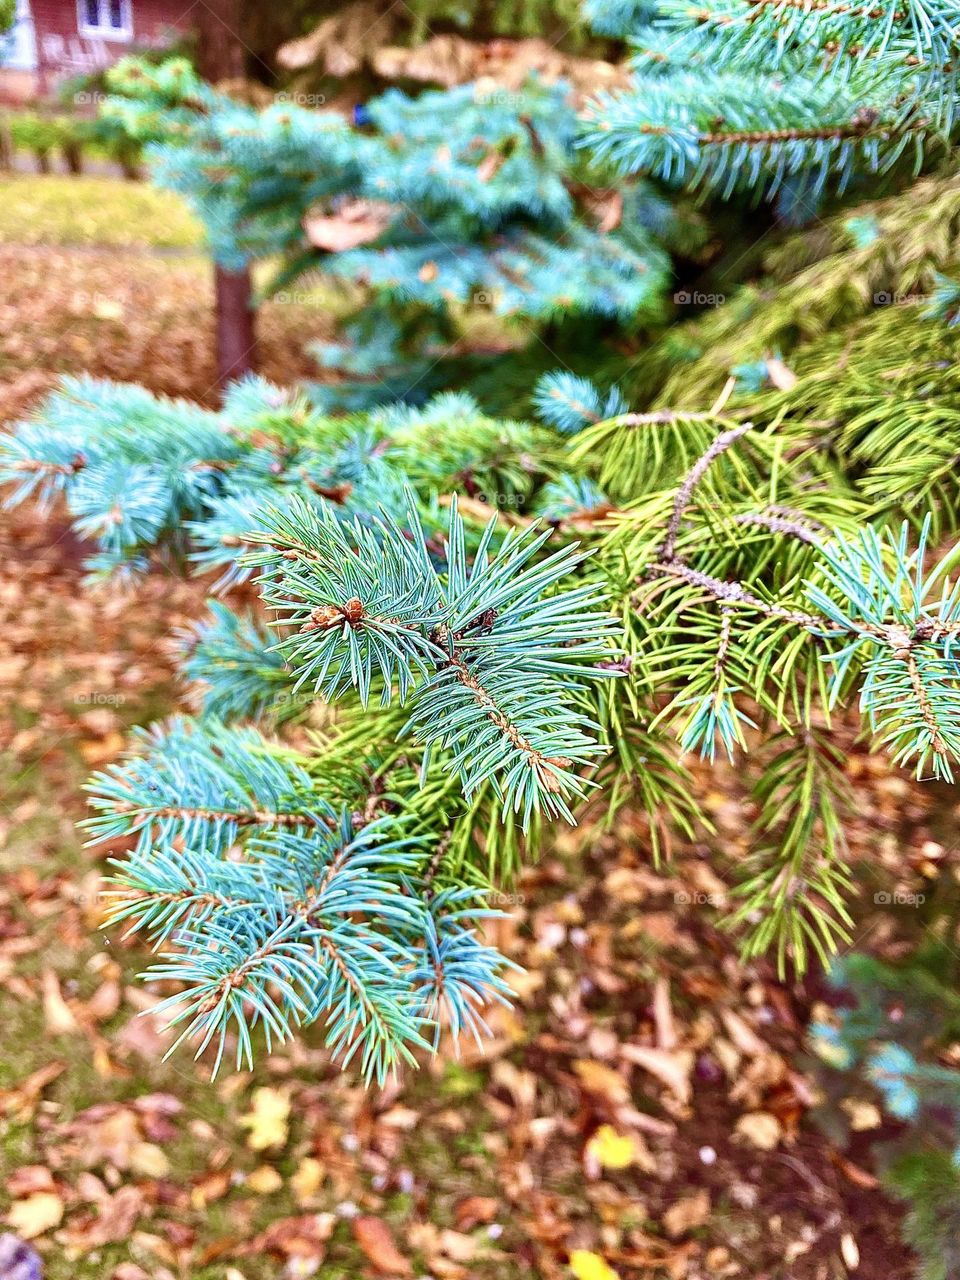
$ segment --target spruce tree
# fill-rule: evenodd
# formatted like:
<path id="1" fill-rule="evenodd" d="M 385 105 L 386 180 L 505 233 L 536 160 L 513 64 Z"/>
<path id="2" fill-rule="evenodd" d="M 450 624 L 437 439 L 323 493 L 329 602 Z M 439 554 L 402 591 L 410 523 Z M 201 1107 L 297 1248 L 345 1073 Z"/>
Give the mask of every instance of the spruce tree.
<path id="1" fill-rule="evenodd" d="M 836 716 L 859 705 L 867 730 L 917 776 L 951 778 L 960 749 L 960 586 L 935 544 L 958 523 L 940 406 L 918 403 L 904 428 L 899 396 L 845 366 L 835 343 L 871 342 L 874 360 L 890 359 L 900 308 L 869 308 L 858 275 L 893 270 L 884 233 L 897 219 L 884 205 L 839 217 L 847 274 L 821 250 L 768 305 L 749 288 L 714 315 L 669 331 L 616 386 L 599 387 L 566 371 L 541 380 L 534 397 L 542 425 L 490 418 L 465 394 L 334 417 L 306 397 L 251 379 L 234 384 L 218 414 L 121 386 L 72 379 L 3 444 L 1 475 L 13 500 L 64 498 L 79 531 L 99 544 L 89 566 L 94 577 L 143 571 L 156 558 L 193 563 L 229 595 L 183 642 L 185 671 L 207 687 L 202 714 L 146 730 L 134 755 L 93 780 L 93 838 L 128 839 L 134 851 L 119 865 L 115 917 L 162 949 L 152 976 L 179 984 L 166 1003 L 184 1036 L 250 1060 L 258 1027 L 269 1041 L 321 1020 L 331 1048 L 378 1080 L 447 1027 L 481 1035 L 483 1001 L 507 997 L 509 967 L 482 939 L 486 892 L 541 847 L 546 823 L 575 820 L 599 794 L 606 810 L 646 809 L 655 852 L 667 831 L 702 825 L 682 757 L 745 754 L 760 815 L 734 918 L 748 956 L 773 949 L 782 970 L 830 955 L 850 926 L 842 738 L 831 731 Z M 686 36 L 683 15 L 649 27 L 650 38 L 696 44 L 718 76 L 781 76 L 784 101 L 728 132 L 683 115 L 685 73 L 663 73 L 664 117 L 642 118 L 643 91 L 609 102 L 608 153 L 625 167 L 660 167 L 661 179 L 766 195 L 801 177 L 814 193 L 897 162 L 905 145 L 948 146 L 954 88 L 943 8 L 916 4 L 836 16 L 846 34 L 810 41 L 805 6 L 710 8 Z M 382 163 L 392 200 L 421 186 L 419 216 L 461 236 L 444 281 L 504 266 L 481 214 L 487 194 L 529 249 L 534 192 L 567 190 L 539 160 L 569 135 L 553 116 L 512 122 L 514 144 L 495 151 L 486 183 L 469 164 L 459 184 L 422 177 L 446 117 L 437 100 L 384 98 L 377 134 L 356 133 L 340 120 L 257 117 L 192 85 L 182 120 L 189 131 L 163 162 L 198 189 L 206 168 L 210 221 L 227 249 L 294 249 L 287 205 L 345 191 L 366 197 Z M 928 295 L 908 316 L 924 337 L 923 366 L 900 371 L 907 385 L 938 378 L 956 336 L 954 286 L 929 274 L 956 255 L 956 213 L 908 262 Z M 415 224 L 406 242 L 358 249 L 373 274 L 396 262 L 386 285 L 431 306 L 440 276 L 422 270 L 427 249 Z M 836 89 L 809 130 L 769 118 L 799 97 L 815 68 Z M 875 117 L 837 145 L 836 109 L 869 82 Z M 283 734 L 319 704 L 329 709 L 306 751 Z M 644 138 L 667 153 L 693 130 L 693 158 L 667 170 Z M 811 412 L 840 386 L 863 397 L 855 413 L 838 400 L 825 421 Z M 835 340 L 818 341 L 839 306 L 855 323 Z M 918 467 L 908 444 L 914 429 L 940 468 Z M 512 187 L 499 180 L 515 153 L 523 158 Z M 627 147 L 627 107 L 645 162 Z M 476 101 L 453 94 L 472 126 Z M 595 147 L 596 106 L 581 141 Z M 389 120 L 409 139 L 393 151 Z"/>

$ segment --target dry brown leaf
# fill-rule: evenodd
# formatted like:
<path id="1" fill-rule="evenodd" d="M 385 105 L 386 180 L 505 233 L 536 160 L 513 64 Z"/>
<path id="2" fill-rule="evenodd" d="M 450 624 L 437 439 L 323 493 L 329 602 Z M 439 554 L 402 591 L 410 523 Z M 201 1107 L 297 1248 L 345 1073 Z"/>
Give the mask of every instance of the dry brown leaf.
<path id="1" fill-rule="evenodd" d="M 443 1229 L 440 1234 L 439 1243 L 442 1252 L 452 1259 L 459 1262 L 467 1262 L 473 1260 L 477 1254 L 479 1246 L 477 1241 L 470 1235 L 449 1229 Z"/>
<path id="2" fill-rule="evenodd" d="M 323 1260 L 326 1244 L 332 1233 L 336 1220 L 332 1213 L 316 1213 L 281 1219 L 273 1223 L 262 1233 L 231 1251 L 237 1256 L 256 1256 L 269 1252 L 285 1257 L 295 1257 L 314 1260 Z"/>
<path id="3" fill-rule="evenodd" d="M 578 1059 L 573 1062 L 573 1069 L 583 1085 L 588 1091 L 601 1096 L 609 1102 L 615 1105 L 629 1102 L 630 1096 L 628 1082 L 619 1072 L 604 1063 L 589 1059 Z"/>
<path id="4" fill-rule="evenodd" d="M 113 759 L 122 752 L 127 744 L 123 734 L 114 731 L 103 738 L 83 740 L 78 744 L 80 754 L 87 764 L 93 766 L 105 763 Z"/>
<path id="5" fill-rule="evenodd" d="M 110 1243 L 128 1240 L 145 1206 L 143 1194 L 137 1187 L 123 1186 L 107 1199 L 97 1203 L 97 1214 L 72 1218 L 64 1233 L 66 1244 L 80 1252 L 88 1252 Z"/>
<path id="6" fill-rule="evenodd" d="M 672 1051 L 677 1047 L 678 1041 L 671 1006 L 669 981 L 661 975 L 655 981 L 653 994 L 652 1009 L 656 1031 L 657 1047 L 663 1050 Z"/>
<path id="7" fill-rule="evenodd" d="M 621 1045 L 621 1055 L 625 1060 L 641 1067 L 666 1085 L 681 1103 L 685 1104 L 689 1102 L 691 1095 L 691 1082 L 690 1077 L 694 1062 L 694 1054 L 688 1050 L 668 1051 L 629 1043 Z"/>
<path id="8" fill-rule="evenodd" d="M 42 978 L 43 1008 L 47 1030 L 53 1035 L 72 1034 L 80 1030 L 79 1023 L 63 997 L 58 977 L 53 969 L 47 968 L 44 972 Z"/>
<path id="9" fill-rule="evenodd" d="M 392 208 L 381 202 L 358 200 L 344 204 L 333 214 L 308 211 L 303 220 L 303 227 L 310 245 L 329 252 L 340 252 L 373 242 L 382 234 L 394 216 Z"/>
<path id="10" fill-rule="evenodd" d="M 720 1016 L 729 1037 L 739 1052 L 748 1056 L 759 1056 L 770 1052 L 769 1046 L 759 1037 L 742 1017 L 730 1009 L 721 1009 Z"/>
<path id="11" fill-rule="evenodd" d="M 709 1216 L 711 1207 L 710 1194 L 705 1188 L 701 1188 L 691 1195 L 676 1200 L 662 1215 L 663 1226 L 668 1236 L 675 1239 L 702 1225 Z"/>
<path id="12" fill-rule="evenodd" d="M 469 1231 L 475 1226 L 493 1221 L 500 1209 L 500 1201 L 493 1197 L 474 1195 L 466 1198 L 458 1202 L 455 1208 L 455 1217 L 458 1228 L 462 1231 Z"/>
<path id="13" fill-rule="evenodd" d="M 192 1187 L 190 1196 L 191 1206 L 195 1209 L 202 1210 L 209 1204 L 221 1199 L 229 1191 L 231 1184 L 231 1176 L 229 1170 L 223 1169 L 208 1174 Z"/>
<path id="14" fill-rule="evenodd" d="M 55 1193 L 56 1189 L 51 1172 L 46 1166 L 35 1165 L 21 1167 L 13 1171 L 6 1180 L 5 1185 L 6 1190 L 11 1199 L 18 1199 L 38 1193 Z"/>
<path id="15" fill-rule="evenodd" d="M 352 1223 L 354 1236 L 360 1248 L 377 1270 L 384 1274 L 395 1275 L 408 1275 L 412 1273 L 412 1264 L 398 1249 L 388 1224 L 380 1218 L 367 1215 L 355 1218 Z"/>
<path id="16" fill-rule="evenodd" d="M 119 1009 L 121 1001 L 120 985 L 115 979 L 105 980 L 84 1006 L 85 1012 L 96 1022 L 106 1021 L 115 1015 Z"/>
<path id="17" fill-rule="evenodd" d="M 8 1090 L 0 1090 L 0 1114 L 11 1115 L 24 1124 L 33 1112 L 44 1089 L 64 1072 L 66 1065 L 63 1061 L 54 1061 L 45 1065 L 29 1075 L 20 1085 Z"/>

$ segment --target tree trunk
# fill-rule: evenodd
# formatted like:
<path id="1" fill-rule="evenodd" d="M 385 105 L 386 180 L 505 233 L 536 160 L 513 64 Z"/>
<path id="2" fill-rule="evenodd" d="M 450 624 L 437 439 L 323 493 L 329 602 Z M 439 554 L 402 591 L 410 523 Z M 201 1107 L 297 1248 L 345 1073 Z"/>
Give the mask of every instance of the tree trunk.
<path id="1" fill-rule="evenodd" d="M 68 173 L 74 175 L 81 175 L 83 172 L 83 151 L 82 146 L 78 143 L 63 143 L 62 150 L 63 157 Z"/>
<path id="2" fill-rule="evenodd" d="M 256 339 L 250 270 L 232 272 L 214 264 L 218 385 L 222 388 L 227 383 L 256 367 Z M 198 68 L 202 77 L 215 84 L 221 80 L 242 78 L 245 73 L 245 50 L 239 34 L 243 0 L 204 0 L 195 10 L 198 34 Z"/>

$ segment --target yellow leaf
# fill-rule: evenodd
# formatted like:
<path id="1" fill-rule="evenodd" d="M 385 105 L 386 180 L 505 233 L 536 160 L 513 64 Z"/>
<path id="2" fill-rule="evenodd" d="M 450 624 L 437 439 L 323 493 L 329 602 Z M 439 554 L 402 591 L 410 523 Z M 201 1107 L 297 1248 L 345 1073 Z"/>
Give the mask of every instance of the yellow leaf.
<path id="1" fill-rule="evenodd" d="M 270 1194 L 278 1190 L 282 1185 L 282 1179 L 279 1173 L 269 1165 L 262 1165 L 246 1177 L 246 1186 L 255 1193 L 263 1195 Z"/>
<path id="2" fill-rule="evenodd" d="M 320 1161 L 312 1157 L 304 1157 L 290 1180 L 290 1186 L 297 1201 L 301 1203 L 310 1200 L 319 1190 L 322 1184 L 324 1175 L 324 1167 Z"/>
<path id="3" fill-rule="evenodd" d="M 625 1169 L 636 1161 L 643 1163 L 643 1158 L 648 1155 L 632 1135 L 621 1135 L 610 1124 L 604 1124 L 597 1129 L 587 1144 L 587 1151 L 601 1166 L 611 1169 Z"/>
<path id="4" fill-rule="evenodd" d="M 573 1250 L 570 1255 L 569 1264 L 570 1268 L 577 1280 L 619 1280 L 618 1273 L 606 1263 L 600 1255 L 586 1250 Z"/>
<path id="5" fill-rule="evenodd" d="M 251 1110 L 240 1118 L 240 1125 L 248 1129 L 247 1144 L 255 1152 L 274 1146 L 281 1146 L 287 1141 L 290 1104 L 288 1096 L 280 1090 L 262 1086 L 254 1091 Z"/>
<path id="6" fill-rule="evenodd" d="M 53 1192 L 42 1192 L 14 1202 L 7 1215 L 7 1223 L 24 1239 L 32 1239 L 59 1225 L 64 1213 L 64 1206 L 60 1196 Z"/>
<path id="7" fill-rule="evenodd" d="M 130 1151 L 130 1165 L 133 1171 L 146 1177 L 157 1178 L 165 1177 L 170 1171 L 170 1162 L 164 1151 L 157 1145 L 145 1142 L 137 1142 Z"/>
<path id="8" fill-rule="evenodd" d="M 782 1128 L 779 1121 L 774 1115 L 764 1112 L 751 1112 L 740 1116 L 735 1125 L 735 1132 L 744 1138 L 753 1146 L 763 1150 L 772 1150 L 776 1148 L 782 1136 Z"/>

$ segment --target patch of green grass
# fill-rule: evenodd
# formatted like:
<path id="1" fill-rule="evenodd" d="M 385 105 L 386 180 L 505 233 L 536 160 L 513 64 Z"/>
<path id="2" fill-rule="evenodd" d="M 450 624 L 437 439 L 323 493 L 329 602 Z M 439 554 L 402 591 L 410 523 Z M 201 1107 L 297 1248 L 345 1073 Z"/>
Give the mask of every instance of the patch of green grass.
<path id="1" fill-rule="evenodd" d="M 157 190 L 148 184 L 106 177 L 53 175 L 8 174 L 0 176 L 0 243 L 196 249 L 204 250 L 203 228 L 177 194 Z"/>

